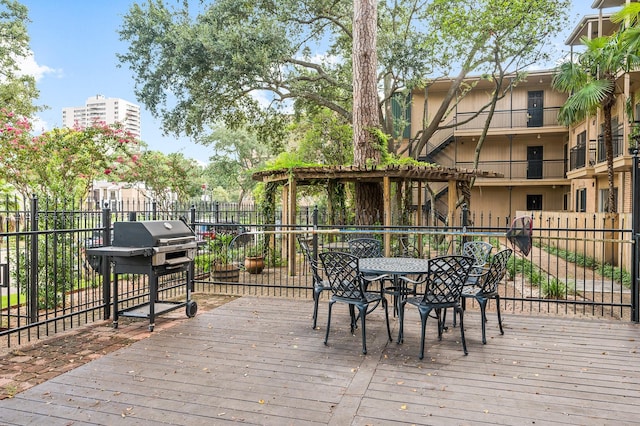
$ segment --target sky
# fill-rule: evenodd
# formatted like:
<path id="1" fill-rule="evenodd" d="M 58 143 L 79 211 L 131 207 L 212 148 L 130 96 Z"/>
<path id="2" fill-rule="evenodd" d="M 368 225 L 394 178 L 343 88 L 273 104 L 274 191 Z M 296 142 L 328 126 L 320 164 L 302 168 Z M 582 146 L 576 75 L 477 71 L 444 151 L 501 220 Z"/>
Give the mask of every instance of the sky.
<path id="1" fill-rule="evenodd" d="M 47 105 L 49 109 L 39 114 L 40 121 L 33 127 L 37 130 L 47 130 L 62 126 L 62 108 L 83 106 L 87 98 L 99 94 L 109 98 L 120 98 L 141 106 L 141 139 L 148 144 L 149 149 L 167 153 L 180 152 L 187 157 L 206 163 L 213 153 L 212 148 L 199 145 L 185 137 L 163 136 L 160 121 L 154 118 L 135 97 L 132 73 L 126 66 L 119 68 L 116 53 L 126 53 L 126 45 L 120 41 L 117 31 L 121 26 L 123 17 L 134 2 L 133 0 L 20 0 L 29 10 L 30 23 L 28 30 L 31 40 L 31 46 L 34 56 L 25 66 L 37 79 L 37 86 L 40 92 L 39 105 Z M 574 0 L 565 32 L 557 38 L 562 45 L 583 15 L 598 13 L 590 8 L 593 0 Z"/>

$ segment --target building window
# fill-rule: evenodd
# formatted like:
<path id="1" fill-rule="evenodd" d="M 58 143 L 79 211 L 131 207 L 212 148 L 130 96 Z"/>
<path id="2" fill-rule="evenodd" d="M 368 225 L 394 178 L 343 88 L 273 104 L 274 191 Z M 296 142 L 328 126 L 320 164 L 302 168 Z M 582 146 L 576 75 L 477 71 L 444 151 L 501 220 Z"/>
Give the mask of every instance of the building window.
<path id="1" fill-rule="evenodd" d="M 541 195 L 535 194 L 537 195 L 527 195 L 527 210 L 542 210 L 542 195 Z"/>
<path id="2" fill-rule="evenodd" d="M 600 189 L 599 194 L 598 206 L 599 212 L 607 212 L 608 197 L 609 193 L 609 188 L 605 189 Z M 613 213 L 617 211 L 618 195 L 618 189 L 614 187 L 613 199 L 614 197 Z"/>
<path id="3" fill-rule="evenodd" d="M 575 211 L 578 212 L 586 212 L 586 199 L 587 201 L 586 192 L 586 188 L 581 188 L 576 191 L 576 206 Z"/>

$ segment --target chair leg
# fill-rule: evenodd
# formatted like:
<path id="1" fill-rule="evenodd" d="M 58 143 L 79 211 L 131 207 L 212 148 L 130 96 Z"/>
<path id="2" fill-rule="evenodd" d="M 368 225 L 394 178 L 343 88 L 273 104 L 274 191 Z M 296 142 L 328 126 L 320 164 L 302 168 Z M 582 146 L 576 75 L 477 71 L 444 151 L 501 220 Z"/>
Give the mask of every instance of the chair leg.
<path id="1" fill-rule="evenodd" d="M 443 331 L 448 329 L 448 328 L 445 323 L 446 322 L 447 310 L 446 308 L 442 310 L 442 329 Z M 456 321 L 455 312 L 454 310 L 453 324 L 454 328 L 456 325 Z"/>
<path id="2" fill-rule="evenodd" d="M 357 319 L 358 319 L 355 314 L 355 310 L 354 305 L 350 304 L 349 306 L 349 310 L 351 323 L 351 328 L 350 330 L 352 335 L 357 327 Z"/>
<path id="3" fill-rule="evenodd" d="M 358 306 L 359 311 L 359 315 L 361 320 L 362 336 L 362 352 L 365 356 L 367 354 L 366 341 L 366 315 L 367 305 L 361 305 L 363 306 Z"/>
<path id="4" fill-rule="evenodd" d="M 327 345 L 330 327 L 331 317 L 333 304 L 335 303 L 333 300 L 329 302 L 328 309 L 327 325 L 326 330 L 325 339 L 324 344 Z"/>
<path id="5" fill-rule="evenodd" d="M 464 310 L 460 308 L 454 308 L 454 316 L 456 311 L 458 311 L 459 316 L 460 320 L 460 324 L 461 338 L 463 347 L 464 355 L 468 355 L 468 354 L 465 337 L 464 332 L 464 327 L 463 320 Z"/>
<path id="6" fill-rule="evenodd" d="M 419 359 L 423 360 L 424 356 L 425 337 L 426 329 L 426 324 L 428 316 L 428 311 L 424 312 L 420 311 L 421 323 L 421 339 L 420 348 Z"/>
<path id="7" fill-rule="evenodd" d="M 312 328 L 316 330 L 317 323 L 318 307 L 320 295 L 321 294 L 314 289 L 313 298 L 314 303 L 313 320 Z"/>
<path id="8" fill-rule="evenodd" d="M 404 317 L 404 311 L 406 303 L 405 301 L 402 301 L 399 306 L 399 310 L 398 314 L 399 320 L 399 330 L 397 344 L 402 344 L 403 342 Z"/>
<path id="9" fill-rule="evenodd" d="M 497 295 L 495 297 L 497 313 L 499 325 L 499 328 L 501 335 L 504 335 L 503 327 L 501 318 L 500 305 L 500 297 L 501 296 Z"/>
<path id="10" fill-rule="evenodd" d="M 389 343 L 390 342 L 392 342 L 392 338 L 390 328 L 389 318 L 388 311 L 388 303 L 386 299 L 384 297 L 382 300 L 382 304 L 385 311 L 385 316 L 388 334 Z"/>
<path id="11" fill-rule="evenodd" d="M 483 298 L 477 298 L 478 301 L 480 306 L 481 314 L 482 339 L 483 344 L 486 344 L 486 311 L 487 299 Z"/>
<path id="12" fill-rule="evenodd" d="M 435 312 L 436 312 L 436 316 L 438 323 L 438 340 L 441 342 L 444 329 L 444 317 L 442 313 L 442 309 L 436 309 Z M 446 315 L 446 308 L 445 310 L 444 309 Z"/>

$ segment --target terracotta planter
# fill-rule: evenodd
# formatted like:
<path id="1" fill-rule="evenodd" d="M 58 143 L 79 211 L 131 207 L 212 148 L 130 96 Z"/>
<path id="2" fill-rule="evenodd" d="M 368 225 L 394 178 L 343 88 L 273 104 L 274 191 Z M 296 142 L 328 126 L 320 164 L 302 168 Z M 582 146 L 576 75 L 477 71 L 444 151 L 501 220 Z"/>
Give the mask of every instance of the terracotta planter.
<path id="1" fill-rule="evenodd" d="M 253 274 L 258 274 L 262 272 L 265 266 L 264 257 L 262 256 L 256 256 L 254 257 L 246 257 L 244 263 L 245 269 L 248 273 Z"/>

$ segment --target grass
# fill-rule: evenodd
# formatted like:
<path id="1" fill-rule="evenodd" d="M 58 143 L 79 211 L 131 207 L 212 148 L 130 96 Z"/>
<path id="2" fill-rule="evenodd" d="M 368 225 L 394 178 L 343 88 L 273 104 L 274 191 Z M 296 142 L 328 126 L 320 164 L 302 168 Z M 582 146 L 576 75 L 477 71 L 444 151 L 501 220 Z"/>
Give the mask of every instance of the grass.
<path id="1" fill-rule="evenodd" d="M 1 307 L 16 306 L 18 303 L 18 297 L 19 295 L 14 293 L 9 296 L 1 296 L 0 299 L 0 305 Z M 20 295 L 20 297 L 23 304 L 25 300 L 25 295 Z"/>

